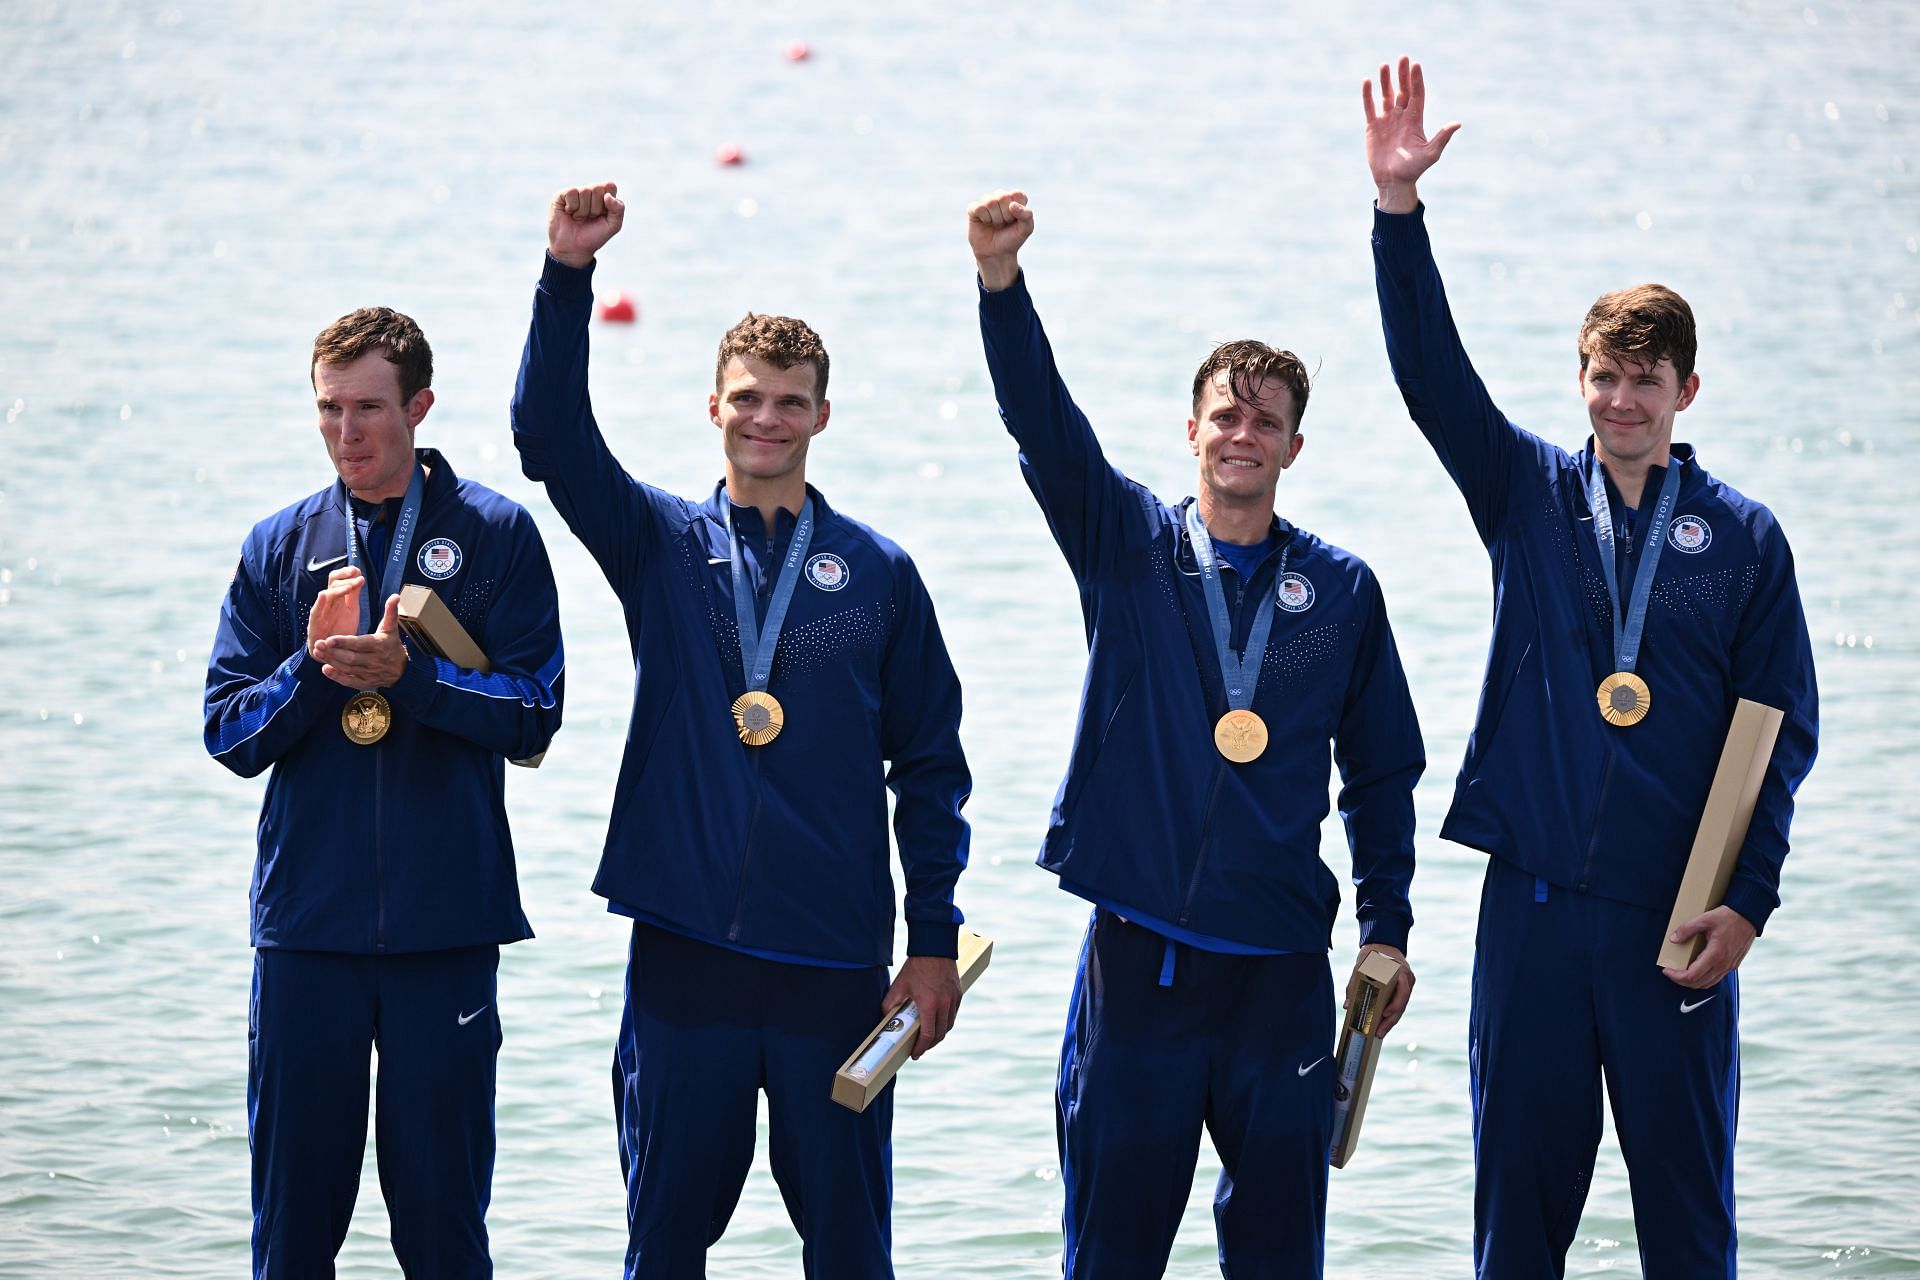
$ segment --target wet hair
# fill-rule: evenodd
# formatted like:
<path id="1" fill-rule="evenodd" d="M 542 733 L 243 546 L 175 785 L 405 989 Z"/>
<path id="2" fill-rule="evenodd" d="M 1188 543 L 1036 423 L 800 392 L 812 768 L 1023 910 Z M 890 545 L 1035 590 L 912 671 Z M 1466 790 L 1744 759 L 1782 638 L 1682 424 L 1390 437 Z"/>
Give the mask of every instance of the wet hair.
<path id="1" fill-rule="evenodd" d="M 734 357 L 752 357 L 784 370 L 810 363 L 816 375 L 815 398 L 825 401 L 829 370 L 829 358 L 820 336 L 803 321 L 792 317 L 764 315 L 749 312 L 724 335 L 719 345 L 715 367 L 716 391 L 722 387 L 726 364 Z"/>
<path id="2" fill-rule="evenodd" d="M 378 351 L 396 367 L 403 406 L 419 392 L 432 384 L 432 352 L 419 326 L 409 317 L 385 306 L 357 309 L 331 323 L 318 334 L 314 342 L 310 371 L 319 364 L 342 364 L 352 362 L 368 352 Z"/>
<path id="3" fill-rule="evenodd" d="M 1310 390 L 1310 378 L 1303 362 L 1291 351 L 1276 349 L 1256 340 L 1244 339 L 1222 343 L 1200 365 L 1193 382 L 1193 413 L 1198 417 L 1204 392 L 1224 372 L 1231 395 L 1241 402 L 1256 400 L 1266 395 L 1270 384 L 1277 382 L 1292 393 L 1296 417 L 1291 427 L 1297 431 L 1306 407 Z"/>
<path id="4" fill-rule="evenodd" d="M 1578 340 L 1581 368 L 1584 373 L 1592 356 L 1601 355 L 1651 368 L 1663 359 L 1670 359 L 1681 383 L 1693 373 L 1697 351 L 1695 321 L 1690 307 L 1680 295 L 1660 284 L 1648 283 L 1604 294 L 1590 308 L 1582 324 Z"/>

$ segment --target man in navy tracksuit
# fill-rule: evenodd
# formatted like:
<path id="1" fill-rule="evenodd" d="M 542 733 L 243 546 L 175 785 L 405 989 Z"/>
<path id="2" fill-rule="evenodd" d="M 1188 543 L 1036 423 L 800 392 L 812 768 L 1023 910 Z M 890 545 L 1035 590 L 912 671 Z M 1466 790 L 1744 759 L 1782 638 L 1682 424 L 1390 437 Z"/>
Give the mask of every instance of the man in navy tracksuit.
<path id="1" fill-rule="evenodd" d="M 1367 154 L 1379 195 L 1372 242 L 1388 353 L 1409 412 L 1462 492 L 1494 565 L 1495 613 L 1486 684 L 1443 836 L 1490 853 L 1479 926 L 1470 1035 L 1476 1157 L 1475 1243 L 1481 1277 L 1563 1275 L 1600 1139 L 1603 1072 L 1631 1182 L 1642 1263 L 1648 1277 L 1735 1274 L 1732 1156 L 1738 1096 L 1737 967 L 1776 905 L 1794 792 L 1816 754 L 1817 702 L 1810 647 L 1787 542 L 1769 511 L 1706 473 L 1690 446 L 1672 444 L 1674 418 L 1697 394 L 1693 315 L 1676 293 L 1654 284 L 1606 295 L 1593 305 L 1580 334 L 1580 379 L 1594 435 L 1576 456 L 1513 426 L 1491 401 L 1457 337 L 1430 248 L 1415 184 L 1459 126 L 1425 136 L 1421 69 L 1401 59 L 1397 84 L 1383 65 L 1379 111 L 1366 87 Z M 1656 958 L 1735 705 L 1745 697 L 1786 712 L 1724 905 L 1679 926 L 1672 938 L 1706 940 L 1686 970 L 1656 969 Z"/>
<path id="2" fill-rule="evenodd" d="M 1199 460 L 1198 499 L 1171 506 L 1112 467 L 1057 372 L 1017 260 L 1034 223 L 1023 194 L 1009 191 L 969 209 L 969 238 L 979 270 L 981 331 L 1003 421 L 1020 446 L 1021 468 L 1078 583 L 1090 654 L 1075 745 L 1039 861 L 1095 907 L 1073 993 L 1057 1088 L 1058 1139 L 1066 1194 L 1064 1275 L 1102 1279 L 1162 1274 L 1189 1191 L 1203 1126 L 1212 1136 L 1224 1169 L 1214 1201 L 1222 1270 L 1236 1277 L 1319 1275 L 1334 1099 L 1334 1000 L 1327 952 L 1341 891 L 1319 856 L 1319 825 L 1328 812 L 1329 744 L 1340 767 L 1362 945 L 1402 959 L 1410 924 L 1414 784 L 1425 763 L 1418 728 L 1377 581 L 1360 560 L 1275 516 L 1276 482 L 1299 454 L 1308 377 L 1297 357 L 1252 341 L 1221 346 L 1197 373 L 1187 439 Z M 1379 1026 L 1391 1029 L 1412 989 L 1410 968 L 1396 984 Z"/>
<path id="3" fill-rule="evenodd" d="M 834 509 L 804 480 L 807 446 L 828 420 L 826 352 L 811 329 L 793 318 L 749 315 L 722 340 L 709 412 L 725 452 L 725 479 L 705 500 L 682 499 L 631 479 L 613 458 L 589 407 L 587 368 L 593 256 L 620 228 L 625 207 L 611 183 L 559 192 L 549 211 L 549 246 L 514 400 L 515 441 L 527 476 L 545 482 L 557 508 L 600 564 L 624 607 L 637 670 L 629 734 L 595 891 L 634 921 L 625 1005 L 612 1073 L 629 1223 L 627 1276 L 703 1276 L 706 1249 L 723 1234 L 752 1160 L 758 1092 L 768 1095 L 772 1171 L 803 1244 L 808 1277 L 890 1277 L 891 1090 L 859 1114 L 831 1102 L 833 1072 L 887 1010 L 911 998 L 922 1015 L 916 1058 L 946 1035 L 958 1006 L 956 881 L 965 864 L 969 831 L 959 812 L 971 785 L 958 738 L 961 694 L 921 578 L 901 548 Z M 896 795 L 895 829 L 904 875 L 908 958 L 890 986 L 894 909 L 886 825 L 886 788 Z"/>
<path id="4" fill-rule="evenodd" d="M 244 777 L 272 768 L 259 826 L 250 933 L 256 950 L 249 1032 L 249 1108 L 256 1277 L 330 1276 L 354 1206 L 365 1140 L 370 1044 L 379 1051 L 376 1145 L 395 1254 L 409 1277 L 490 1276 L 486 1221 L 494 1153 L 493 1095 L 501 1026 L 495 991 L 499 945 L 532 936 L 520 905 L 503 795 L 504 762 L 543 753 L 561 721 L 563 658 L 554 584 L 540 535 L 524 508 L 456 474 L 438 450 L 414 448 L 414 431 L 432 404 L 430 350 L 415 323 L 388 308 L 364 308 L 320 333 L 311 364 L 321 432 L 339 480 L 253 527 L 222 609 L 205 691 L 205 742 L 213 757 Z M 460 668 L 403 640 L 395 613 L 401 584 L 432 587 L 491 661 L 489 674 Z"/>

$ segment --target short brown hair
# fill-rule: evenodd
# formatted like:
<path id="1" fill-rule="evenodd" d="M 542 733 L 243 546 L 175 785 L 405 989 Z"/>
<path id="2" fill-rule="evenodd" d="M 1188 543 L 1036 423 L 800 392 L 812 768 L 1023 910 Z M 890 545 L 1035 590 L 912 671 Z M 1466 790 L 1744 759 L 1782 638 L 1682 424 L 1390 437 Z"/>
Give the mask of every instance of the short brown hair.
<path id="1" fill-rule="evenodd" d="M 1669 358 L 1681 383 L 1693 373 L 1698 348 L 1694 317 L 1689 304 L 1673 290 L 1656 283 L 1647 283 L 1605 294 L 1591 306 L 1581 326 L 1578 342 L 1581 367 L 1584 373 L 1592 356 L 1599 354 L 1649 367 Z"/>
<path id="2" fill-rule="evenodd" d="M 1223 371 L 1227 377 L 1229 390 L 1237 400 L 1252 401 L 1264 395 L 1270 382 L 1277 381 L 1293 395 L 1296 413 L 1292 428 L 1297 429 L 1306 407 L 1310 390 L 1310 379 L 1304 364 L 1293 352 L 1273 348 L 1257 340 L 1243 339 L 1220 344 L 1200 366 L 1193 381 L 1193 412 L 1198 417 L 1204 392 Z"/>
<path id="3" fill-rule="evenodd" d="M 356 310 L 332 322 L 315 337 L 310 368 L 310 382 L 313 368 L 321 363 L 345 364 L 377 349 L 396 367 L 403 406 L 420 391 L 432 385 L 432 352 L 420 328 L 413 319 L 388 307 L 369 307 Z"/>
<path id="4" fill-rule="evenodd" d="M 715 369 L 716 391 L 722 386 L 727 361 L 737 356 L 750 356 L 785 370 L 804 363 L 812 365 L 816 375 L 815 398 L 824 401 L 828 382 L 829 358 L 820 336 L 804 322 L 792 317 L 764 315 L 749 312 L 724 335 L 719 345 Z"/>

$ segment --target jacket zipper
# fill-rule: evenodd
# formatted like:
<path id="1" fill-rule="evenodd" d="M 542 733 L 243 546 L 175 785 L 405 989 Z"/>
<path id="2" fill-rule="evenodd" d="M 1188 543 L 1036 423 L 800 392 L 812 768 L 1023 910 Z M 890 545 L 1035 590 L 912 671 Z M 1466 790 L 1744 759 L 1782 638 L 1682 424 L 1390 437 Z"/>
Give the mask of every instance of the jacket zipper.
<path id="1" fill-rule="evenodd" d="M 741 851 L 734 909 L 727 935 L 728 942 L 737 942 L 741 931 L 750 860 L 762 801 L 760 771 L 761 757 L 759 749 L 752 750 L 754 795 L 746 837 Z M 765 568 L 773 564 L 774 538 L 770 530 L 766 539 L 766 559 L 763 563 L 760 588 L 768 587 L 771 580 Z M 766 594 L 757 587 L 756 598 Z"/>
<path id="2" fill-rule="evenodd" d="M 1183 900 L 1178 924 L 1184 928 L 1188 925 L 1193 901 L 1198 889 L 1209 849 L 1212 821 L 1219 791 L 1225 774 L 1225 765 L 1217 761 L 1204 812 L 1195 865 Z M 1236 574 L 1236 595 L 1234 603 L 1234 621 L 1236 628 L 1242 616 L 1247 583 Z"/>
<path id="3" fill-rule="evenodd" d="M 377 746 L 375 750 L 373 836 L 376 879 L 376 953 L 384 953 L 384 910 L 385 904 L 383 820 L 383 781 L 382 754 Z"/>
<path id="4" fill-rule="evenodd" d="M 1605 802 L 1617 754 L 1610 747 L 1596 802 L 1596 809 L 1586 858 L 1579 878 L 1575 888 L 1580 892 L 1588 892 L 1592 864 L 1600 843 L 1602 815 L 1605 811 Z"/>
<path id="5" fill-rule="evenodd" d="M 729 942 L 737 942 L 740 935 L 751 853 L 762 803 L 762 792 L 760 784 L 760 755 L 757 749 L 753 753 L 754 781 L 754 796 L 747 833 L 741 852 L 733 917 L 728 930 L 727 938 Z"/>
<path id="6" fill-rule="evenodd" d="M 1199 851 L 1182 906 L 1178 924 L 1183 928 L 1188 926 L 1192 903 L 1197 890 L 1206 861 L 1209 848 L 1213 813 L 1225 771 L 1224 763 L 1217 763 L 1207 801 L 1199 841 Z"/>

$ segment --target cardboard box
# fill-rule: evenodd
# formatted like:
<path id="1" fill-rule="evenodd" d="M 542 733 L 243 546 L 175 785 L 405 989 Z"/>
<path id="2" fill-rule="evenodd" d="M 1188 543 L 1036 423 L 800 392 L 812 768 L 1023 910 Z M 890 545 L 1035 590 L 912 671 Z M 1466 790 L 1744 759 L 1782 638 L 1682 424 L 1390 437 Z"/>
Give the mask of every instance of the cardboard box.
<path id="1" fill-rule="evenodd" d="M 1335 1057 L 1335 1110 L 1333 1134 L 1329 1150 L 1329 1161 L 1333 1168 L 1344 1168 L 1355 1150 L 1383 1040 L 1375 1032 L 1389 989 L 1404 966 L 1392 957 L 1377 951 L 1367 953 L 1360 963 L 1348 990 L 1348 1004 Z"/>
<path id="2" fill-rule="evenodd" d="M 860 1044 L 836 1073 L 832 1089 L 832 1100 L 856 1112 L 863 1112 L 909 1058 L 919 1030 L 919 1013 L 911 1001 L 887 1017 Z M 990 962 L 993 944 L 990 939 L 964 929 L 959 933 L 957 965 L 962 992 L 969 990 Z"/>
<path id="3" fill-rule="evenodd" d="M 1784 717 L 1784 711 L 1742 698 L 1737 704 L 1656 963 L 1665 968 L 1684 969 L 1696 959 L 1705 939 L 1697 936 L 1678 944 L 1665 940 L 1681 924 L 1721 905 L 1750 824 L 1757 795 Z"/>
<path id="4" fill-rule="evenodd" d="M 448 661 L 462 668 L 489 675 L 491 668 L 488 659 L 463 626 L 432 588 L 417 583 L 402 586 L 397 613 L 402 630 L 413 643 L 428 654 Z M 509 762 L 522 767 L 537 768 L 544 758 L 544 751 L 534 756 Z"/>

